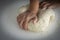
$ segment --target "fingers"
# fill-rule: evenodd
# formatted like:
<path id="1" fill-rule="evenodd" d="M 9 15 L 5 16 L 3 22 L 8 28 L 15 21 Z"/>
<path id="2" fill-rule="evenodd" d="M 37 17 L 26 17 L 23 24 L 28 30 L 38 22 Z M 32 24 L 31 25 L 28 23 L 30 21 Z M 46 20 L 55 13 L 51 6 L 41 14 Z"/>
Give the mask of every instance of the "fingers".
<path id="1" fill-rule="evenodd" d="M 23 29 L 23 25 L 22 25 L 24 21 L 25 17 L 23 17 L 20 21 L 20 23 L 19 23 L 22 29 Z"/>
<path id="2" fill-rule="evenodd" d="M 48 2 L 47 4 L 43 5 L 43 8 L 48 9 L 50 5 Z"/>
<path id="3" fill-rule="evenodd" d="M 21 19 L 18 18 L 21 16 L 17 16 L 17 21 L 19 25 Z"/>
<path id="4" fill-rule="evenodd" d="M 32 21 L 34 24 L 39 21 L 38 20 L 37 16 L 33 18 L 32 17 Z"/>
<path id="5" fill-rule="evenodd" d="M 47 2 L 42 2 L 40 5 L 42 9 L 44 5 L 48 3 Z"/>
<path id="6" fill-rule="evenodd" d="M 25 14 L 21 16 L 19 15 L 17 18 L 18 23 L 20 27 L 21 28 L 27 30 L 28 30 L 28 22 L 31 21 L 32 20 L 34 24 L 35 23 L 37 22 L 37 16 L 33 16 L 31 17 L 27 15 L 27 17 Z M 30 19 L 31 19 L 31 20 L 30 20 Z"/>
<path id="7" fill-rule="evenodd" d="M 42 6 L 48 3 L 46 2 L 42 2 L 41 5 Z"/>
<path id="8" fill-rule="evenodd" d="M 22 27 L 26 30 L 28 30 L 28 23 L 29 19 L 30 18 L 26 17 L 22 25 L 24 26 Z"/>
<path id="9" fill-rule="evenodd" d="M 41 8 L 43 9 L 46 8 L 44 9 L 52 8 L 52 3 L 42 2 L 41 4 Z"/>
<path id="10" fill-rule="evenodd" d="M 17 16 L 17 21 L 21 29 L 22 28 L 23 28 L 22 24 L 23 24 L 25 16 L 24 16 L 20 14 L 21 15 Z"/>
<path id="11" fill-rule="evenodd" d="M 21 28 L 27 30 L 28 28 L 27 29 L 28 25 L 28 20 L 26 16 L 18 16 L 17 19 L 18 23 L 20 27 Z"/>
<path id="12" fill-rule="evenodd" d="M 26 21 L 24 21 L 22 25 L 23 25 L 23 29 L 28 30 L 28 22 Z"/>
<path id="13" fill-rule="evenodd" d="M 28 25 L 29 21 L 33 20 L 31 21 L 35 24 L 37 21 L 38 23 L 38 19 L 36 15 L 35 17 L 30 20 L 29 17 L 26 17 L 22 25 L 23 25 L 23 29 L 28 30 Z"/>
<path id="14" fill-rule="evenodd" d="M 53 10 L 55 6 L 51 5 L 49 5 L 48 8 L 53 8 Z"/>

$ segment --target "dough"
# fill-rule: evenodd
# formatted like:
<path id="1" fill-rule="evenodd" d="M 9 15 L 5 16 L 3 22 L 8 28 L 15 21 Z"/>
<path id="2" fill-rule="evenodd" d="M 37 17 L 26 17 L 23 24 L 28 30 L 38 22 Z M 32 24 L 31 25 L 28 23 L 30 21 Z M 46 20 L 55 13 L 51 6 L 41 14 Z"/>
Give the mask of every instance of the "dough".
<path id="1" fill-rule="evenodd" d="M 37 23 L 33 24 L 31 21 L 28 25 L 28 29 L 29 31 L 38 32 L 44 32 L 47 28 L 48 30 L 49 24 L 53 22 L 55 18 L 55 14 L 54 10 L 50 8 L 48 9 L 44 9 L 46 8 L 42 9 L 39 9 L 38 15 L 38 19 L 39 19 Z M 19 9 L 20 14 L 21 13 L 25 12 L 28 8 L 28 5 L 24 6 Z"/>

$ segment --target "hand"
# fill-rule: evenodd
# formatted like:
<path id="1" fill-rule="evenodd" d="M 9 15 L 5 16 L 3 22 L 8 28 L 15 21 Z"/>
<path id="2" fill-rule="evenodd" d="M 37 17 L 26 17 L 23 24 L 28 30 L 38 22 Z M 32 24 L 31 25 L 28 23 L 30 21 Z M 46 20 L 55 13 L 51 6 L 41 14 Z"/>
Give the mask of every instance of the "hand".
<path id="1" fill-rule="evenodd" d="M 29 11 L 27 11 L 23 13 L 18 15 L 17 17 L 17 21 L 19 25 L 22 29 L 28 30 L 28 24 L 32 19 L 33 23 L 37 22 L 37 15 L 36 14 Z"/>
<path id="2" fill-rule="evenodd" d="M 54 8 L 54 5 L 51 3 L 46 2 L 42 2 L 38 5 L 41 5 L 38 7 L 43 9 L 44 8 L 48 9 L 49 8 Z"/>

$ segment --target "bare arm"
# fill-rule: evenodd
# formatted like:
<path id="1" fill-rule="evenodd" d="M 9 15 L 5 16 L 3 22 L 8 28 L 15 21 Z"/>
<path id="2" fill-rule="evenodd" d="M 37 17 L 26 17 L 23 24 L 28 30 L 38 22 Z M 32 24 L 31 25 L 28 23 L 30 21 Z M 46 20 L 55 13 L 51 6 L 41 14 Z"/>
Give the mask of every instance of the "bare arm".
<path id="1" fill-rule="evenodd" d="M 29 9 L 30 10 L 34 13 L 37 14 L 39 7 L 39 0 L 30 0 L 30 4 Z"/>
<path id="2" fill-rule="evenodd" d="M 25 12 L 21 14 L 20 13 L 17 17 L 17 21 L 20 27 L 26 30 L 28 29 L 28 24 L 32 19 L 34 24 L 36 21 L 37 23 L 37 14 L 39 6 L 39 0 L 30 0 L 30 4 L 29 9 Z"/>

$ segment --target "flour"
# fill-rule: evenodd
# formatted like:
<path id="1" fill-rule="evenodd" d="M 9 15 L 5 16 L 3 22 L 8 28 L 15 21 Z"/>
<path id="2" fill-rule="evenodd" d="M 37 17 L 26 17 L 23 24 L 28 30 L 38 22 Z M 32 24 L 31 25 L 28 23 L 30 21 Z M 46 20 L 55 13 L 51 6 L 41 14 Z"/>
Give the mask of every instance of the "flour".
<path id="1" fill-rule="evenodd" d="M 37 23 L 33 24 L 31 21 L 28 25 L 28 29 L 29 31 L 38 32 L 42 32 L 47 31 L 48 27 L 49 29 L 49 24 L 53 22 L 55 19 L 55 13 L 53 9 L 49 8 L 50 9 L 39 9 L 38 15 L 38 19 L 39 19 Z M 24 6 L 19 9 L 19 13 L 23 13 L 24 12 L 28 9 L 28 5 Z"/>

